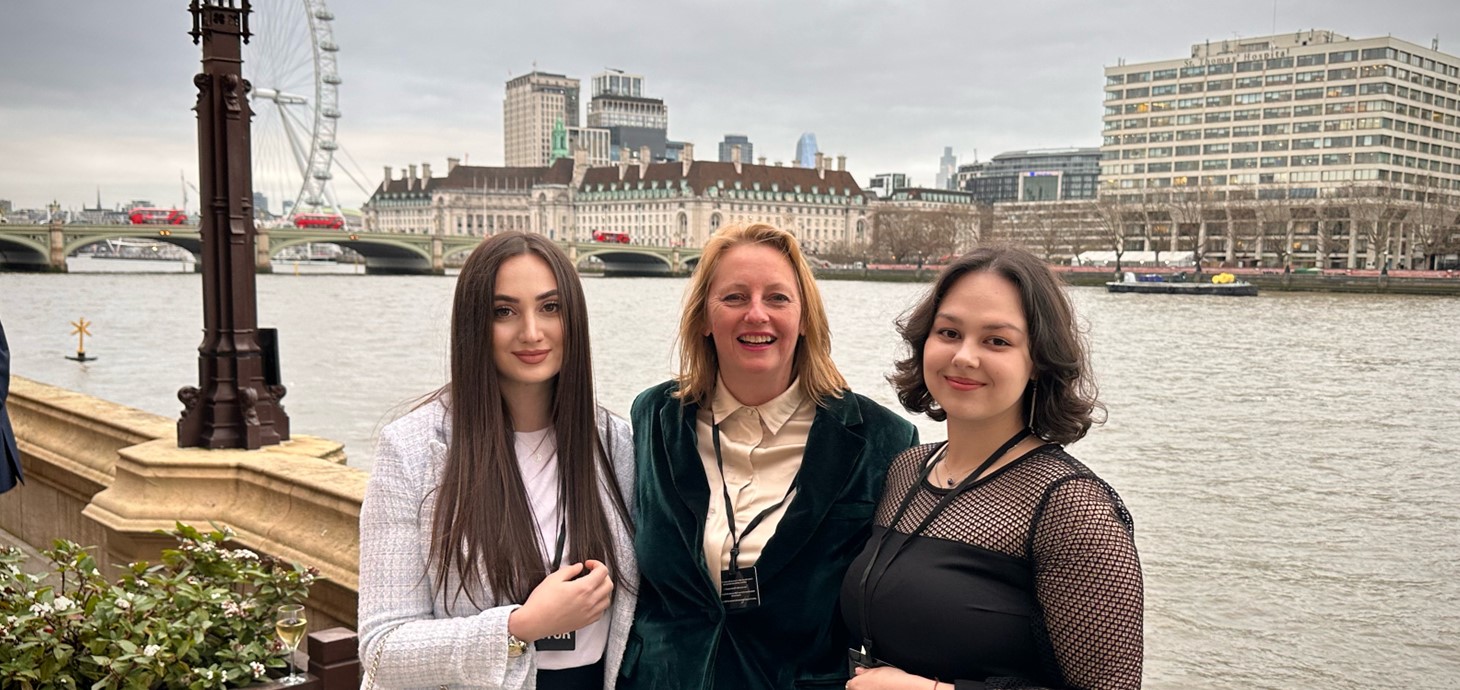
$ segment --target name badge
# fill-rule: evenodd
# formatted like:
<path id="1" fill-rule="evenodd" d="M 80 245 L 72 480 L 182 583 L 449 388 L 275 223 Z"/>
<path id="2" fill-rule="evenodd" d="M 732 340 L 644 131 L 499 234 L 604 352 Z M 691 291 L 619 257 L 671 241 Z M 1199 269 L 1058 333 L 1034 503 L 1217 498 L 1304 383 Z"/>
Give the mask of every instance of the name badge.
<path id="1" fill-rule="evenodd" d="M 547 637 L 539 639 L 535 642 L 535 649 L 538 651 L 571 651 L 575 649 L 576 643 L 576 631 L 572 631 L 567 633 Z"/>
<path id="2" fill-rule="evenodd" d="M 721 600 L 724 607 L 731 611 L 755 609 L 761 605 L 756 567 L 741 568 L 738 572 L 727 570 L 722 570 L 721 584 Z"/>

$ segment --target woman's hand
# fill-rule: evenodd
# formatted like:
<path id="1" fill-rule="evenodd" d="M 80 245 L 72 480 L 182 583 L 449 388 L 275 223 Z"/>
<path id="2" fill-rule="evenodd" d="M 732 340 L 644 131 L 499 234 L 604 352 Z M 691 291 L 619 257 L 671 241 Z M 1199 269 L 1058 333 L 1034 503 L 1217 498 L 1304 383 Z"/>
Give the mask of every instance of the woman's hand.
<path id="1" fill-rule="evenodd" d="M 914 675 L 893 667 L 887 666 L 875 668 L 855 668 L 855 675 L 846 686 L 847 690 L 930 690 L 935 687 L 935 680 Z"/>
<path id="2" fill-rule="evenodd" d="M 601 561 L 589 560 L 583 563 L 567 564 L 549 575 L 533 590 L 524 604 L 508 616 L 508 631 L 515 637 L 529 643 L 542 638 L 566 633 L 580 629 L 599 620 L 610 605 L 614 585 L 608 574 L 608 569 Z"/>

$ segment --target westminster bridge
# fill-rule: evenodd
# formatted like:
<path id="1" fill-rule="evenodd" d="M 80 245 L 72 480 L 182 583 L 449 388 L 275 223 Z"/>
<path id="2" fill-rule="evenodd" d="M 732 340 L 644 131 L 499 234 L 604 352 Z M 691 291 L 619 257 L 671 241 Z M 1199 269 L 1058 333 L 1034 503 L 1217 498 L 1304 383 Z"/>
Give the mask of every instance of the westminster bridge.
<path id="1" fill-rule="evenodd" d="M 364 258 L 366 274 L 443 274 L 448 260 L 471 251 L 485 239 L 479 236 L 410 234 L 286 227 L 256 230 L 256 269 L 262 273 L 272 272 L 271 257 L 291 247 L 312 243 L 330 243 L 353 250 Z M 67 258 L 86 246 L 114 239 L 144 239 L 169 243 L 191 252 L 196 258 L 201 252 L 202 238 L 196 225 L 105 225 L 51 224 L 47 225 L 0 225 L 0 270 L 65 272 Z M 593 256 L 603 263 L 605 275 L 674 275 L 686 273 L 698 262 L 701 252 L 699 248 L 661 247 L 565 240 L 557 242 L 578 265 Z"/>

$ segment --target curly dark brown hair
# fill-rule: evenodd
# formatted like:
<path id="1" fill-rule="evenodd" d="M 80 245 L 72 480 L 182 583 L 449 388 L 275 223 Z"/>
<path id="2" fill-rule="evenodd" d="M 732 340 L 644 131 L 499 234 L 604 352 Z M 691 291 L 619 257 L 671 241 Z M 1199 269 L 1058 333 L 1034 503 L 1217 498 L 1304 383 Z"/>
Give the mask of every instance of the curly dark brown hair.
<path id="1" fill-rule="evenodd" d="M 947 417 L 926 386 L 922 364 L 923 350 L 942 299 L 963 276 L 978 272 L 991 272 L 1006 278 L 1017 288 L 1028 327 L 1028 340 L 1035 376 L 1020 406 L 1027 416 L 1033 409 L 1032 431 L 1042 439 L 1066 445 L 1081 439 L 1095 422 L 1103 420 L 1105 408 L 1097 399 L 1098 393 L 1090 368 L 1087 349 L 1069 300 L 1061 284 L 1041 259 L 1024 249 L 1008 246 L 982 246 L 956 259 L 943 269 L 931 291 L 896 322 L 908 355 L 895 363 L 895 372 L 886 378 L 894 387 L 901 403 L 909 412 L 925 414 L 938 422 Z M 1027 397 L 1033 392 L 1035 398 L 1032 407 Z"/>

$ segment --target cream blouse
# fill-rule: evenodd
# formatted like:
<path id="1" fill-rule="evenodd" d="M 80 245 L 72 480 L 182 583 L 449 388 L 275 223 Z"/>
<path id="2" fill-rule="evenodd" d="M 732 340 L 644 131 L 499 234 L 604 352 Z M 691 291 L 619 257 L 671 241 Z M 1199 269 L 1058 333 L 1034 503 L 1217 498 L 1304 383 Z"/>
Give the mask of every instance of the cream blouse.
<path id="1" fill-rule="evenodd" d="M 734 509 L 736 531 L 743 534 L 747 526 L 760 512 L 786 498 L 784 502 L 740 541 L 739 567 L 754 565 L 795 495 L 786 494 L 799 470 L 816 407 L 802 393 L 796 380 L 781 395 L 759 406 L 743 406 L 718 379 L 711 405 L 700 409 L 697 416 L 697 446 L 709 485 L 709 502 L 704 534 L 704 554 L 708 572 L 718 590 L 722 571 L 728 568 L 733 540 L 726 517 L 723 487 L 727 486 Z M 724 468 L 723 480 L 714 450 L 713 424 L 719 424 Z"/>

